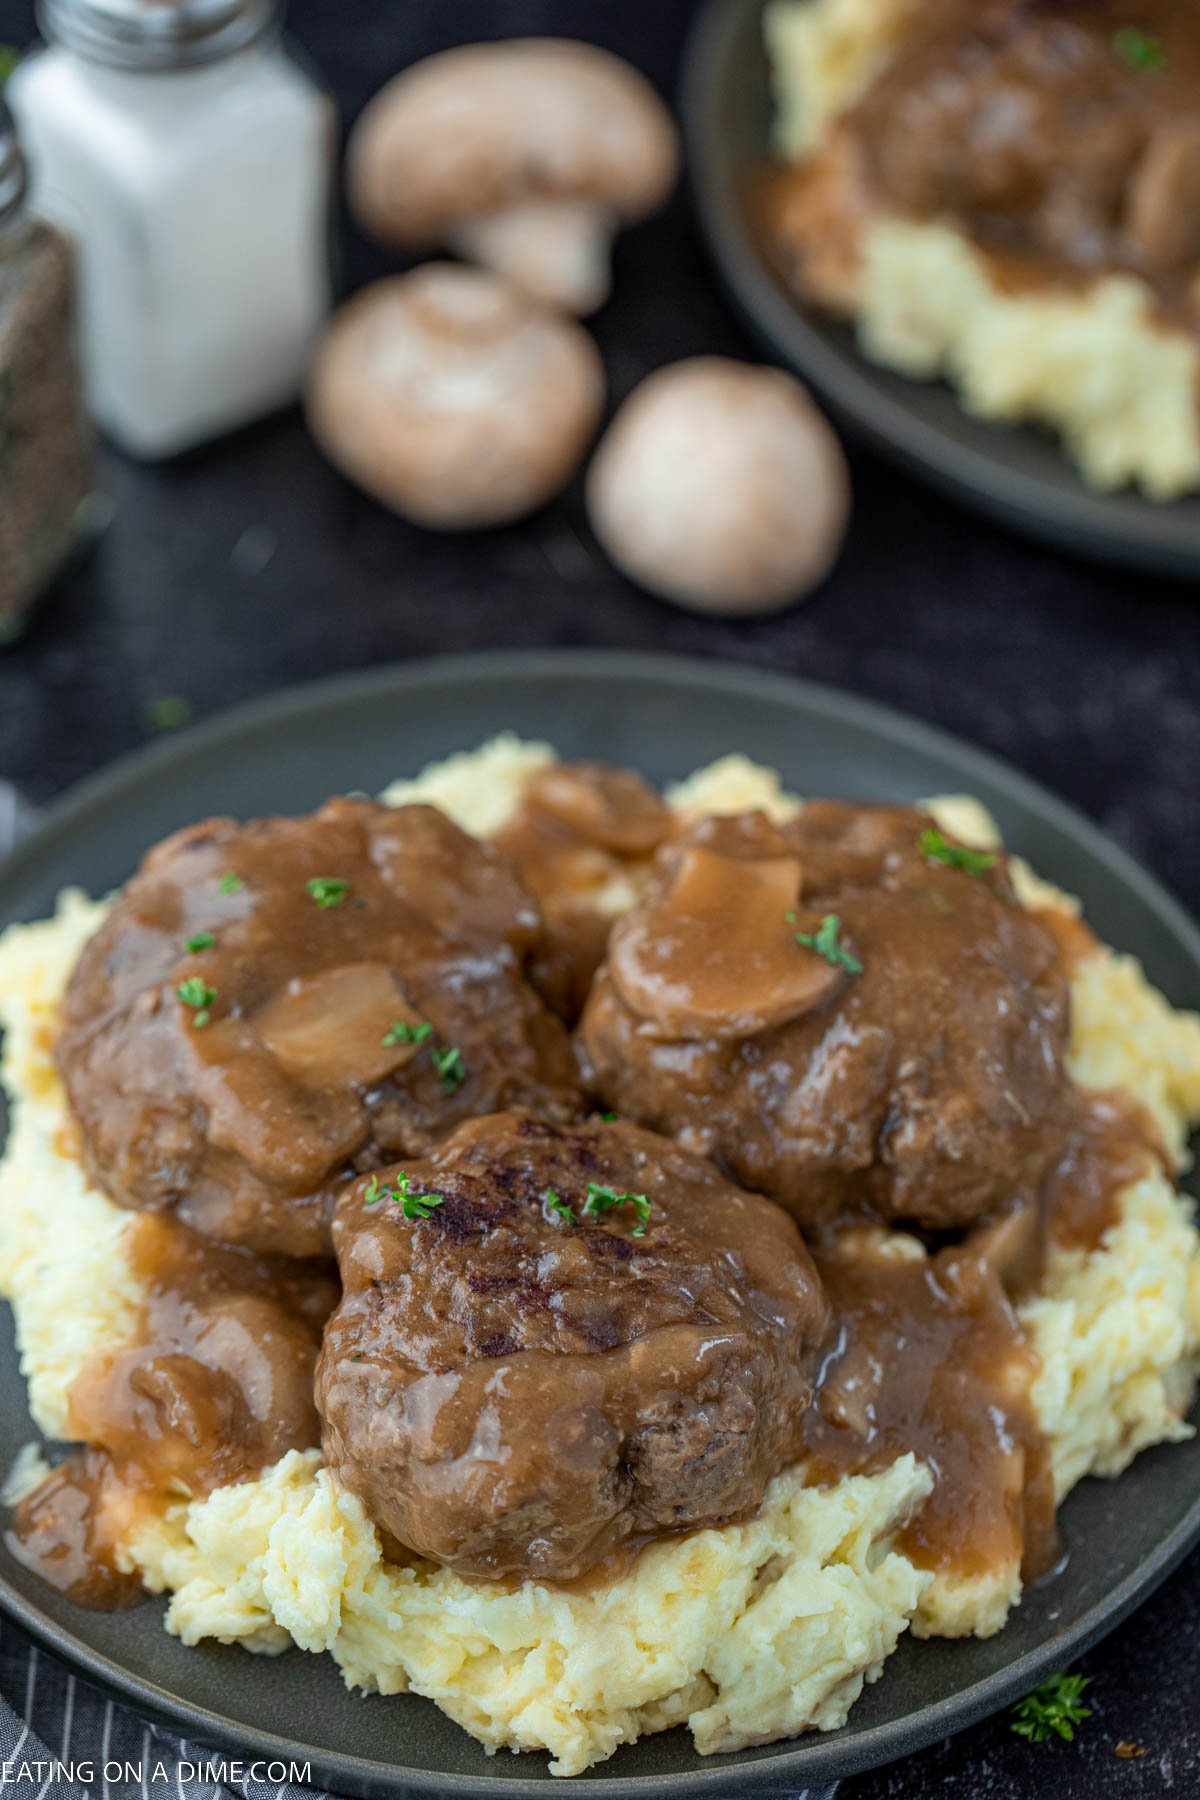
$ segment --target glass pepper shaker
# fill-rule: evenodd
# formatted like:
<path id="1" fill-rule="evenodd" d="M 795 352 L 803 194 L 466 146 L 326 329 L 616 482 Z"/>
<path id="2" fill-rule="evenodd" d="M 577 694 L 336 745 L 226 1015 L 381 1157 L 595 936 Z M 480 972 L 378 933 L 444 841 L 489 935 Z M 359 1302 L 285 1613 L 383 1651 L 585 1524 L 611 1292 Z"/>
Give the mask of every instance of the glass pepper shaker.
<path id="1" fill-rule="evenodd" d="M 71 246 L 54 228 L 30 216 L 25 207 L 26 166 L 11 114 L 0 97 L 0 644 L 18 635 L 32 607 L 88 530 L 93 482 L 92 442 L 84 411 L 74 340 L 74 267 Z"/>

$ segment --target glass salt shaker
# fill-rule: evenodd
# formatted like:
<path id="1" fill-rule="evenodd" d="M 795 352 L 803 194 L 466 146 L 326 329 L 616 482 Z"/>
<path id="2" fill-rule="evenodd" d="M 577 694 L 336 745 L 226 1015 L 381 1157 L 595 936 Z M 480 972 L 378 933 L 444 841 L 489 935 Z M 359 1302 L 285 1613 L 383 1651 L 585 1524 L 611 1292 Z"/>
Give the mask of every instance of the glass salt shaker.
<path id="1" fill-rule="evenodd" d="M 330 204 L 335 124 L 332 101 L 283 45 L 279 0 L 38 0 L 38 22 L 47 46 L 19 65 L 8 85 L 34 173 L 31 204 L 75 238 L 80 248 L 83 357 L 89 403 L 96 422 L 125 450 L 142 458 L 168 457 L 274 410 L 296 397 L 330 301 Z"/>
<path id="2" fill-rule="evenodd" d="M 93 473 L 91 433 L 85 416 L 74 343 L 74 271 L 71 247 L 54 228 L 31 217 L 25 208 L 26 168 L 9 109 L 0 98 L 0 644 L 18 635 L 35 601 L 90 530 Z"/>

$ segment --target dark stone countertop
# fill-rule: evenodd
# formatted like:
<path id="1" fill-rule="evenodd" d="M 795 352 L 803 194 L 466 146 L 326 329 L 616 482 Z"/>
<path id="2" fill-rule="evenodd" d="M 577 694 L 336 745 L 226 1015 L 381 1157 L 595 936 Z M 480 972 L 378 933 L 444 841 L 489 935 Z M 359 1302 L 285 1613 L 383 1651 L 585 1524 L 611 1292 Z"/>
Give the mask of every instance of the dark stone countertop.
<path id="1" fill-rule="evenodd" d="M 845 555 L 832 580 L 810 604 L 775 619 L 741 625 L 692 617 L 642 596 L 606 567 L 590 539 L 577 490 L 523 526 L 469 538 L 440 538 L 405 525 L 350 489 L 320 459 L 292 414 L 158 470 L 108 457 L 104 471 L 116 518 L 92 557 L 59 586 L 24 643 L 0 655 L 0 771 L 39 801 L 145 740 L 148 705 L 166 694 L 186 696 L 198 716 L 328 672 L 444 650 L 557 643 L 656 648 L 738 660 L 842 685 L 900 706 L 1007 757 L 1080 805 L 1195 907 L 1200 903 L 1200 597 L 1192 588 L 1102 569 L 1025 543 L 960 511 L 865 452 L 852 451 L 857 513 Z M 1003 1800 L 1200 1793 L 1200 1732 L 1193 1702 L 1200 1671 L 1200 1559 L 1195 1558 L 1145 1609 L 1084 1661 L 1095 1715 L 1074 1743 L 1028 1748 L 999 1719 L 893 1769 L 846 1784 L 847 1800 L 902 1800 L 936 1793 L 948 1800 Z M 395 0 L 292 0 L 292 31 L 327 73 L 348 119 L 389 73 L 424 52 L 475 37 L 552 31 L 593 38 L 630 57 L 672 93 L 691 0 L 456 0 L 453 6 L 398 5 Z M 694 352 L 756 353 L 721 300 L 680 195 L 663 218 L 620 239 L 614 298 L 594 323 L 616 399 L 656 365 Z M 392 265 L 343 230 L 346 280 L 352 286 Z M 33 29 L 27 0 L 0 0 L 0 38 L 24 43 Z M 1126 1738 L 1148 1746 L 1144 1759 L 1118 1761 L 1113 1745 Z"/>

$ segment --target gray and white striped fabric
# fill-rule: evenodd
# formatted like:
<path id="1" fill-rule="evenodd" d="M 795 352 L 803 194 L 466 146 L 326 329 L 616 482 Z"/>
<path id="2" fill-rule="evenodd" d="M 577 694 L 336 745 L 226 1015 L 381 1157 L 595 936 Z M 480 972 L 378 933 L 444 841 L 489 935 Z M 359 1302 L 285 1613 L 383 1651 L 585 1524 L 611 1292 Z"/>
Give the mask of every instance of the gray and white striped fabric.
<path id="1" fill-rule="evenodd" d="M 14 1625 L 0 1622 L 0 1790 L 16 1800 L 330 1800 L 326 1796 L 289 1778 L 286 1766 L 254 1763 L 248 1754 L 216 1750 L 176 1736 L 102 1694 L 35 1645 Z M 779 1791 L 774 1800 L 833 1800 L 835 1786 Z"/>
<path id="2" fill-rule="evenodd" d="M 301 1784 L 287 1768 L 257 1764 L 235 1752 L 217 1751 L 180 1738 L 109 1699 L 33 1643 L 16 1625 L 0 1622 L 0 1797 L 11 1789 L 14 1800 L 238 1800 L 329 1800 L 320 1791 Z M 36 820 L 33 811 L 8 784 L 0 781 L 0 861 Z M 776 1800 L 832 1800 L 833 1786 L 780 1793 Z M 7 1467 L 12 1456 L 0 1455 L 0 1466 Z"/>

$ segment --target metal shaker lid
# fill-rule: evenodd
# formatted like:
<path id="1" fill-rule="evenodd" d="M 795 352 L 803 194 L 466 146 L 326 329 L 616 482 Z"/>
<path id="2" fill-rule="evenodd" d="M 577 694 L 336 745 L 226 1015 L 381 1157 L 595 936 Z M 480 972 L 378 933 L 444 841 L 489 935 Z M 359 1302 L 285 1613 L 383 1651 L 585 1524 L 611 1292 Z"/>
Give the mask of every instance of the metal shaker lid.
<path id="1" fill-rule="evenodd" d="M 219 59 L 243 48 L 280 24 L 283 0 L 37 0 L 38 26 L 47 41 L 61 44 L 89 59 L 132 70 L 176 70 Z"/>

